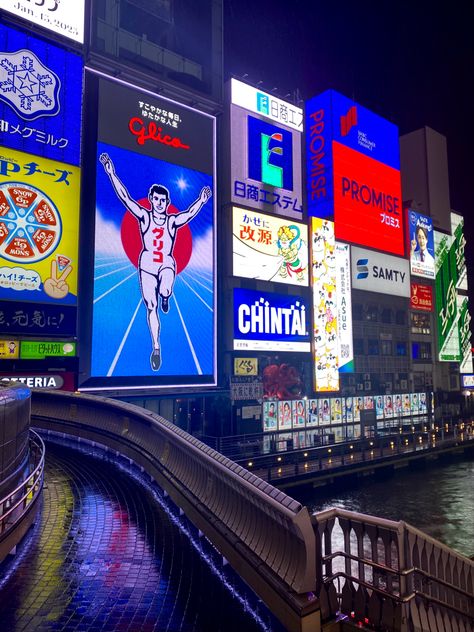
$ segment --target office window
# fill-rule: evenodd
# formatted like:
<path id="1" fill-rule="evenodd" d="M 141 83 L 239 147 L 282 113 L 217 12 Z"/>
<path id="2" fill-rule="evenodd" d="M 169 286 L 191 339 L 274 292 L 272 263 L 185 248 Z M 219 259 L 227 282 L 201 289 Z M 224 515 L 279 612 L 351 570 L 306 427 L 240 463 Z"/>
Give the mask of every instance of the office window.
<path id="1" fill-rule="evenodd" d="M 407 343 L 405 342 L 397 342 L 396 345 L 396 355 L 402 357 L 407 356 Z"/>
<path id="2" fill-rule="evenodd" d="M 368 342 L 368 355 L 379 355 L 379 341 L 375 339 L 369 339 Z"/>
<path id="3" fill-rule="evenodd" d="M 392 341 L 385 340 L 381 340 L 380 343 L 380 351 L 381 355 L 386 356 L 391 356 L 392 354 Z"/>
<path id="4" fill-rule="evenodd" d="M 366 319 L 367 321 L 376 322 L 378 321 L 378 307 L 374 305 L 368 305 L 366 311 Z"/>
<path id="5" fill-rule="evenodd" d="M 417 313 L 411 313 L 411 333 L 424 334 L 429 335 L 431 332 L 431 323 L 429 314 Z"/>
<path id="6" fill-rule="evenodd" d="M 403 310 L 397 310 L 396 313 L 395 317 L 395 321 L 397 325 L 406 325 L 406 312 Z"/>
<path id="7" fill-rule="evenodd" d="M 431 343 L 413 342 L 412 345 L 412 356 L 413 360 L 418 360 L 422 361 L 427 360 L 431 360 L 432 355 L 431 354 Z"/>
<path id="8" fill-rule="evenodd" d="M 383 308 L 381 312 L 381 322 L 386 324 L 390 324 L 392 321 L 392 310 L 389 308 Z"/>
<path id="9" fill-rule="evenodd" d="M 364 355 L 364 340 L 360 338 L 354 338 L 354 353 L 357 355 Z"/>
<path id="10" fill-rule="evenodd" d="M 352 307 L 353 315 L 353 319 L 355 320 L 359 320 L 359 321 L 363 319 L 363 305 L 354 303 Z"/>

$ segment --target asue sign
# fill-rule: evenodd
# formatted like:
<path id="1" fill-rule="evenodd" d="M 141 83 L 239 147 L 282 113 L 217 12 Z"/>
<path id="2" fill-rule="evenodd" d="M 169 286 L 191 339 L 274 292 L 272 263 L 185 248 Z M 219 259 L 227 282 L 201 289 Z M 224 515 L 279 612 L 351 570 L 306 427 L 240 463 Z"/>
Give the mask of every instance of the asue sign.
<path id="1" fill-rule="evenodd" d="M 353 289 L 357 289 L 405 297 L 410 298 L 410 285 L 409 264 L 407 260 L 355 247 L 351 247 L 351 252 L 352 274 L 352 285 Z"/>

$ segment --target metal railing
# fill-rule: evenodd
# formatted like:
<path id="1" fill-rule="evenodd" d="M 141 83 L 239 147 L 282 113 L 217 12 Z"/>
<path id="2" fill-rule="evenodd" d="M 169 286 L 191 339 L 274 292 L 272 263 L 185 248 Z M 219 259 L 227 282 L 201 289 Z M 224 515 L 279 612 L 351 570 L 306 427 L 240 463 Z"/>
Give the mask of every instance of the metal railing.
<path id="1" fill-rule="evenodd" d="M 417 529 L 403 522 L 396 522 L 335 508 L 316 514 L 312 518 L 317 542 L 318 594 L 320 599 L 322 619 L 327 621 L 342 615 L 356 624 L 392 632 L 436 632 L 440 631 L 465 632 L 474 629 L 474 562 L 450 549 Z"/>
<path id="2" fill-rule="evenodd" d="M 40 496 L 43 485 L 44 469 L 45 447 L 41 437 L 34 431 L 30 429 L 30 463 L 31 471 L 19 485 L 0 500 L 0 561 L 9 553 L 8 546 L 3 546 L 15 530 L 36 503 Z M 13 539 L 15 545 L 18 539 Z"/>

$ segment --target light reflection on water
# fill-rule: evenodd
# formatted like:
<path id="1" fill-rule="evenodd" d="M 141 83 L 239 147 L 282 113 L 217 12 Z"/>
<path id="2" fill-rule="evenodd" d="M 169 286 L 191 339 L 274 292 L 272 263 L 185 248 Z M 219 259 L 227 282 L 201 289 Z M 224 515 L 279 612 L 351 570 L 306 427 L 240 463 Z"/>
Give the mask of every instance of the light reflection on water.
<path id="1" fill-rule="evenodd" d="M 405 469 L 396 471 L 392 477 L 381 480 L 374 478 L 361 482 L 357 487 L 348 485 L 346 489 L 322 488 L 313 490 L 311 495 L 302 499 L 312 513 L 334 507 L 340 507 L 351 511 L 378 516 L 397 521 L 402 520 L 418 528 L 452 548 L 469 557 L 474 556 L 474 458 L 466 456 L 463 460 L 457 460 L 448 464 L 439 463 L 417 470 Z"/>

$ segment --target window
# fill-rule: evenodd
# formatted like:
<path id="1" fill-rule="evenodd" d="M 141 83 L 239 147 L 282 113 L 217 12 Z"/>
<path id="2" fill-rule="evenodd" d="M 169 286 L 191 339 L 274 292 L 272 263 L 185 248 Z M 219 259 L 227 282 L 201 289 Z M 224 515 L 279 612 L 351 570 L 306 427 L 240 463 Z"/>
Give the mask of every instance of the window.
<path id="1" fill-rule="evenodd" d="M 383 308 L 381 312 L 381 322 L 383 323 L 390 324 L 392 321 L 392 312 L 390 308 Z"/>
<path id="2" fill-rule="evenodd" d="M 392 341 L 385 340 L 381 340 L 380 343 L 380 351 L 381 355 L 386 356 L 391 356 L 392 354 Z"/>
<path id="3" fill-rule="evenodd" d="M 360 338 L 354 338 L 354 354 L 359 355 L 364 355 L 364 340 Z"/>
<path id="4" fill-rule="evenodd" d="M 359 321 L 363 319 L 363 306 L 360 304 L 356 304 L 354 303 L 352 307 L 353 315 L 353 319 L 355 320 L 359 320 Z"/>
<path id="5" fill-rule="evenodd" d="M 377 306 L 372 305 L 368 305 L 370 306 L 367 306 L 366 315 L 366 320 L 369 321 L 373 322 L 377 322 L 378 318 L 378 310 Z"/>
<path id="6" fill-rule="evenodd" d="M 431 322 L 429 314 L 417 313 L 411 313 L 411 333 L 424 334 L 430 335 L 431 331 Z"/>
<path id="7" fill-rule="evenodd" d="M 395 317 L 395 321 L 397 325 L 406 325 L 406 312 L 403 310 L 397 310 L 396 313 Z"/>
<path id="8" fill-rule="evenodd" d="M 396 355 L 402 357 L 407 356 L 407 343 L 401 341 L 396 343 Z"/>
<path id="9" fill-rule="evenodd" d="M 379 355 L 379 341 L 375 339 L 369 339 L 368 342 L 368 355 Z"/>
<path id="10" fill-rule="evenodd" d="M 413 342 L 412 345 L 412 357 L 414 360 L 418 360 L 422 361 L 427 360 L 431 360 L 431 343 Z"/>

